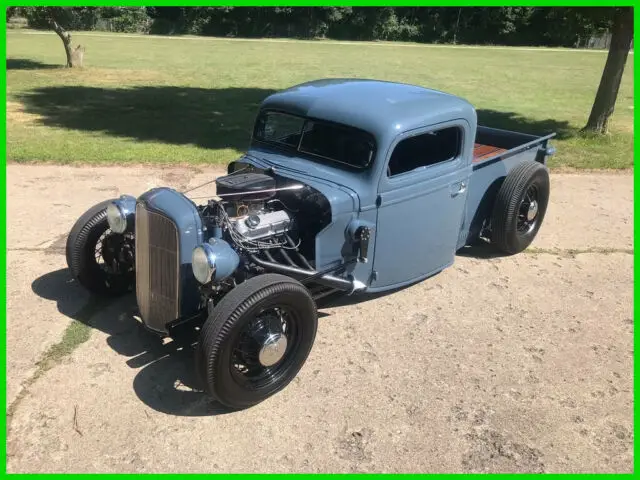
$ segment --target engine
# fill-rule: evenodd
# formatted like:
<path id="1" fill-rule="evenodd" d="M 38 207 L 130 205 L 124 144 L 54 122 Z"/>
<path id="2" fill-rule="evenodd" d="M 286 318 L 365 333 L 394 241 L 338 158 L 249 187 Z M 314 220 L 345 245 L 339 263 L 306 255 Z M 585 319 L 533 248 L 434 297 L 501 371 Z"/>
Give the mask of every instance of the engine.
<path id="1" fill-rule="evenodd" d="M 288 231 L 291 223 L 291 219 L 288 213 L 283 210 L 251 214 L 245 217 L 234 220 L 234 224 L 236 231 L 248 239 L 255 240 L 271 237 L 283 234 Z"/>
<path id="2" fill-rule="evenodd" d="M 204 233 L 202 240 L 212 245 L 210 255 L 238 259 L 239 268 L 234 270 L 235 260 L 231 262 L 228 270 L 235 271 L 236 279 L 241 281 L 245 274 L 251 275 L 265 270 L 283 272 L 283 268 L 288 269 L 287 274 L 305 274 L 314 271 L 316 256 L 316 235 L 330 224 L 332 216 L 330 204 L 325 196 L 313 187 L 280 175 L 271 169 L 261 169 L 249 164 L 240 162 L 232 164 L 228 175 L 216 179 L 216 198 L 209 200 L 207 204 L 198 207 Z M 224 269 L 220 268 L 214 277 L 222 279 Z M 225 243 L 236 253 L 226 252 Z M 216 238 L 224 241 L 217 243 Z"/>
<path id="3" fill-rule="evenodd" d="M 218 210 L 214 223 L 214 230 L 220 235 L 223 231 L 229 236 L 235 246 L 249 251 L 279 245 L 287 245 L 287 241 L 279 237 L 291 230 L 293 221 L 282 200 L 276 198 L 277 191 L 275 178 L 263 173 L 251 172 L 247 173 L 236 173 L 216 179 L 217 195 L 222 201 L 211 201 L 209 205 L 212 209 Z"/>

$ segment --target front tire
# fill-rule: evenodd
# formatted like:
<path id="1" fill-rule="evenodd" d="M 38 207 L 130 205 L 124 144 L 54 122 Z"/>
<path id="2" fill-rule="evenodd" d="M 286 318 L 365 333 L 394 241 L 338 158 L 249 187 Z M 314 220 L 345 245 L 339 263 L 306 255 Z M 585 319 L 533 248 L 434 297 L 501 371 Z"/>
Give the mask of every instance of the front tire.
<path id="1" fill-rule="evenodd" d="M 529 246 L 537 235 L 545 216 L 548 204 L 550 189 L 550 183 L 548 169 L 543 165 L 534 161 L 528 161 L 520 164 L 509 172 L 499 190 L 496 198 L 491 221 L 491 243 L 506 254 L 516 254 L 521 252 Z"/>
<path id="2" fill-rule="evenodd" d="M 131 234 L 117 234 L 110 231 L 106 214 L 106 209 L 111 200 L 107 200 L 92 207 L 79 218 L 72 228 L 67 238 L 66 249 L 66 256 L 67 264 L 74 278 L 85 288 L 92 293 L 103 296 L 118 296 L 132 291 L 134 284 L 134 264 L 133 239 Z"/>
<path id="3" fill-rule="evenodd" d="M 283 389 L 293 380 L 308 357 L 315 339 L 317 328 L 317 312 L 315 303 L 308 290 L 299 282 L 289 277 L 277 274 L 264 274 L 252 278 L 242 283 L 229 292 L 212 311 L 202 329 L 196 352 L 196 368 L 208 394 L 221 404 L 233 410 L 248 408 L 259 403 Z"/>

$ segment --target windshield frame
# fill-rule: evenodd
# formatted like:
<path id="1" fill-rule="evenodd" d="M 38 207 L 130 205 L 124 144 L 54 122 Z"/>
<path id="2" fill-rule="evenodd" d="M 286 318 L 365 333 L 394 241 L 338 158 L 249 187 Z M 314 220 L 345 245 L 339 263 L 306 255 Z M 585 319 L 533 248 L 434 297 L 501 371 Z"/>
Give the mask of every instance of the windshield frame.
<path id="1" fill-rule="evenodd" d="M 333 121 L 293 113 L 289 111 L 271 108 L 260 110 L 254 123 L 251 140 L 258 143 L 273 146 L 286 151 L 295 153 L 304 157 L 308 157 L 312 160 L 321 160 L 334 164 L 344 165 L 356 171 L 364 171 L 372 167 L 377 151 L 377 144 L 375 136 L 369 132 L 359 128 Z M 302 145 L 305 131 L 307 126 L 311 122 L 325 125 L 363 136 L 371 145 L 369 159 L 366 165 L 360 166 L 303 150 Z M 259 122 L 262 117 L 270 113 L 279 114 L 297 118 L 301 120 L 300 137 L 296 146 L 281 142 L 265 139 L 256 135 Z"/>

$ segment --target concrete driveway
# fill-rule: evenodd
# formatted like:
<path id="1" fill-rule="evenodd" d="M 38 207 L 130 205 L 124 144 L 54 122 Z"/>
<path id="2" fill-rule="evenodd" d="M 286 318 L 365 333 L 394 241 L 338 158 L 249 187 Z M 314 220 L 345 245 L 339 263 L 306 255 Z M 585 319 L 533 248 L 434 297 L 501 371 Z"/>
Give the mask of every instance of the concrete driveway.
<path id="1" fill-rule="evenodd" d="M 633 463 L 633 276 L 633 179 L 631 174 L 552 174 L 552 199 L 546 221 L 530 251 L 514 257 L 494 258 L 477 249 L 459 256 L 454 266 L 435 277 L 391 295 L 361 303 L 324 307 L 314 350 L 296 380 L 282 392 L 252 409 L 227 415 L 194 388 L 191 351 L 172 342 L 165 345 L 130 318 L 135 304 L 131 298 L 108 304 L 92 299 L 68 277 L 64 256 L 65 235 L 79 215 L 96 202 L 123 193 L 138 194 L 158 184 L 184 188 L 212 179 L 221 169 L 87 168 L 9 165 L 8 175 L 8 352 L 8 472 L 618 472 L 631 472 Z M 194 198 L 214 190 L 193 191 Z"/>

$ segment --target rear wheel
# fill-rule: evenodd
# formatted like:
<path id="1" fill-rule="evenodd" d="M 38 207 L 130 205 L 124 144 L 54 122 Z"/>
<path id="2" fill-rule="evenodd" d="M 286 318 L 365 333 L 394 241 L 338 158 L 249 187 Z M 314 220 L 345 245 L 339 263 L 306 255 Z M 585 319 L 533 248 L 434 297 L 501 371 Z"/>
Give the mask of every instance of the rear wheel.
<path id="1" fill-rule="evenodd" d="M 516 166 L 507 176 L 498 192 L 491 220 L 491 243 L 504 252 L 510 254 L 515 254 L 524 250 L 531 244 L 538 232 L 545 216 L 548 204 L 550 189 L 549 173 L 546 167 L 538 162 L 530 161 Z"/>
<path id="2" fill-rule="evenodd" d="M 317 315 L 316 306 L 308 290 L 294 279 L 279 274 L 266 274 L 251 278 L 236 287 L 224 297 L 212 311 L 203 327 L 196 351 L 196 367 L 208 393 L 217 401 L 231 409 L 241 409 L 255 405 L 281 390 L 293 380 L 308 357 L 314 341 L 317 329 Z"/>
<path id="3" fill-rule="evenodd" d="M 121 234 L 112 232 L 109 228 L 106 213 L 106 209 L 111 200 L 97 204 L 82 215 L 73 226 L 67 238 L 66 251 L 67 264 L 74 278 L 85 288 L 94 294 L 103 295 L 119 295 L 132 291 L 134 284 L 135 268 L 134 251 L 135 245 L 133 235 L 129 233 Z"/>

